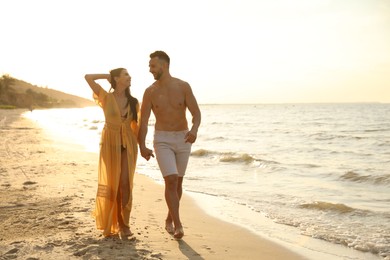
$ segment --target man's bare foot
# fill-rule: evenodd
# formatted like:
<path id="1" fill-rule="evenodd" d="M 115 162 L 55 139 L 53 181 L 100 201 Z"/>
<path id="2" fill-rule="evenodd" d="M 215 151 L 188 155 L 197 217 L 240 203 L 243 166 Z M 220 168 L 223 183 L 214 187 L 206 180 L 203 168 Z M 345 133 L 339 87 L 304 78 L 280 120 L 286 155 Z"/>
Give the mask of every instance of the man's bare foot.
<path id="1" fill-rule="evenodd" d="M 174 238 L 179 239 L 180 239 L 184 236 L 184 232 L 182 227 L 178 228 L 176 228 L 175 231 L 174 236 L 173 234 Z"/>
<path id="2" fill-rule="evenodd" d="M 165 226 L 165 230 L 170 234 L 174 234 L 174 227 L 171 221 L 166 221 Z"/>

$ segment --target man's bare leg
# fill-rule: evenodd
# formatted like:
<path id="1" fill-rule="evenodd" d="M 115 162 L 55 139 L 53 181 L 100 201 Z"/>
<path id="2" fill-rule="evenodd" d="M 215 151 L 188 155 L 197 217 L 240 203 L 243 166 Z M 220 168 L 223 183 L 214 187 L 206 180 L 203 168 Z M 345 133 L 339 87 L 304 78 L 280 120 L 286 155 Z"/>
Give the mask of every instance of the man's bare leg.
<path id="1" fill-rule="evenodd" d="M 171 223 L 173 222 L 175 227 L 175 231 L 174 234 L 175 238 L 181 238 L 184 234 L 182 226 L 179 215 L 179 203 L 180 199 L 178 191 L 178 187 L 179 183 L 178 176 L 174 174 L 175 175 L 170 175 L 164 178 L 165 180 L 165 197 L 167 205 L 169 210 L 168 217 L 170 216 L 171 218 Z M 180 183 L 181 184 L 182 182 L 182 177 Z M 168 219 L 167 217 L 167 222 L 165 223 L 168 223 Z"/>
<path id="2" fill-rule="evenodd" d="M 174 233 L 174 229 L 172 217 L 169 211 L 168 212 L 166 220 L 166 226 L 165 226 L 168 233 Z M 180 205 L 180 200 L 182 196 L 182 189 L 183 177 L 178 177 L 177 192 L 179 199 L 179 203 Z"/>

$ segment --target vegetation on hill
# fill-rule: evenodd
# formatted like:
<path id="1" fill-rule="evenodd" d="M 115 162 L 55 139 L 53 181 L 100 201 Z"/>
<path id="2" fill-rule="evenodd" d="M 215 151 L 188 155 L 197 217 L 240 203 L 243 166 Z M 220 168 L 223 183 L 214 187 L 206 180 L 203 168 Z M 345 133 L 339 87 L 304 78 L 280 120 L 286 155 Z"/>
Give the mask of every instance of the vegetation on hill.
<path id="1" fill-rule="evenodd" d="M 13 78 L 8 75 L 3 75 L 0 79 L 0 108 L 26 108 L 30 109 L 39 108 L 48 108 L 83 107 L 95 105 L 93 101 L 51 89 L 39 87 L 23 81 Z"/>

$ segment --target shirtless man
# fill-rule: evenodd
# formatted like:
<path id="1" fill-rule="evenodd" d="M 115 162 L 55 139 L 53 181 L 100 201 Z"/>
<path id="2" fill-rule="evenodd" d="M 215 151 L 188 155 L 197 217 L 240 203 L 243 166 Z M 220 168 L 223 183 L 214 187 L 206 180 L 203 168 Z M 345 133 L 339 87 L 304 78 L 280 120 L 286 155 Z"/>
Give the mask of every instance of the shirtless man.
<path id="1" fill-rule="evenodd" d="M 171 76 L 169 70 L 170 58 L 164 51 L 156 51 L 150 55 L 149 68 L 156 81 L 149 87 L 145 91 L 142 101 L 139 136 L 139 144 L 141 155 L 147 160 L 154 156 L 152 150 L 147 148 L 145 144 L 145 140 L 148 128 L 148 121 L 152 110 L 156 118 L 154 138 L 154 149 L 159 167 L 165 182 L 165 199 L 169 210 L 166 220 L 165 229 L 177 239 L 181 239 L 184 233 L 179 214 L 179 205 L 182 194 L 182 183 L 191 150 L 191 146 L 196 140 L 197 134 L 201 119 L 201 114 L 195 97 L 189 84 L 186 82 Z M 186 116 L 186 111 L 187 107 L 192 115 L 192 126 L 189 130 Z"/>

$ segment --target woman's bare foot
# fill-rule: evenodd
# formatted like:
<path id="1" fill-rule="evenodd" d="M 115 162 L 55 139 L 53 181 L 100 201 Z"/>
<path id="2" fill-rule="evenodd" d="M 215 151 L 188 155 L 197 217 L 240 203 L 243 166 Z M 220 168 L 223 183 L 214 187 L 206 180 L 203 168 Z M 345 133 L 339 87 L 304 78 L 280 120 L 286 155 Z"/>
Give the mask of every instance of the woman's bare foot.
<path id="1" fill-rule="evenodd" d="M 121 227 L 120 230 L 120 235 L 123 237 L 128 237 L 133 235 L 133 234 L 129 228 L 130 227 L 125 226 L 123 227 Z"/>

